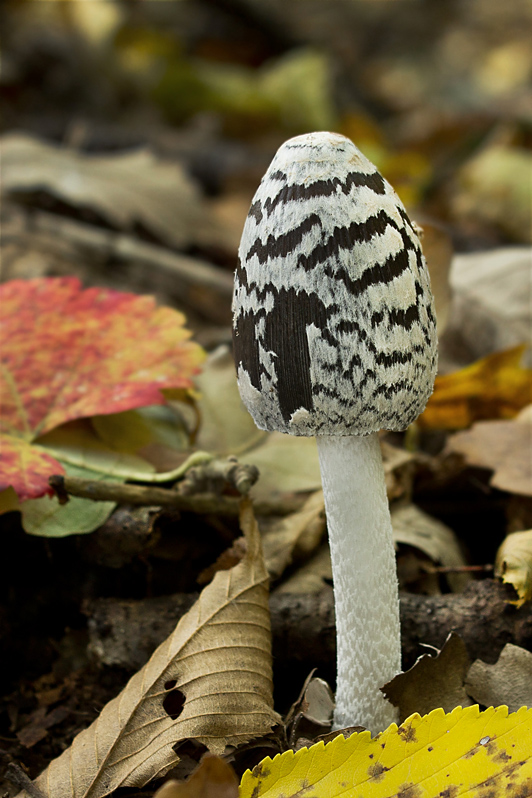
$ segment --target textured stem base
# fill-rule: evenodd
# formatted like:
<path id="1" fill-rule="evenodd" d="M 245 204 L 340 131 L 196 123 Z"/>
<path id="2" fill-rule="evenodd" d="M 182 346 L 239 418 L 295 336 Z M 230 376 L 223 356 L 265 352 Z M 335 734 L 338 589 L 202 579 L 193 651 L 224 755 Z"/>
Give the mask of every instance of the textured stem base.
<path id="1" fill-rule="evenodd" d="M 337 687 L 334 726 L 339 729 L 352 725 L 363 725 L 375 733 L 381 731 L 396 719 L 396 710 L 383 696 L 379 688 L 401 671 L 401 660 L 398 587 L 391 525 L 380 446 L 377 434 L 364 437 L 317 436 L 317 440 L 324 493 L 333 572 L 337 635 Z"/>

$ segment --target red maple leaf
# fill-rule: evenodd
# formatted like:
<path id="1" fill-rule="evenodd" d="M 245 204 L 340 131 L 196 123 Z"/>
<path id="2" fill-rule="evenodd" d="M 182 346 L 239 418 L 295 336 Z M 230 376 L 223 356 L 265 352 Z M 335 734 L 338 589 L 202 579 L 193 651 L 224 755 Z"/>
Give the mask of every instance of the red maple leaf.
<path id="1" fill-rule="evenodd" d="M 117 412 L 166 402 L 161 389 L 186 389 L 192 386 L 191 376 L 198 372 L 204 353 L 200 346 L 189 340 L 190 332 L 183 326 L 184 315 L 167 307 L 157 307 L 154 298 L 99 288 L 82 289 L 77 277 L 11 280 L 0 287 L 0 491 L 12 485 L 21 500 L 41 496 L 49 492 L 48 477 L 53 473 L 63 473 L 63 467 L 42 449 L 30 444 L 39 436 L 72 419 Z"/>

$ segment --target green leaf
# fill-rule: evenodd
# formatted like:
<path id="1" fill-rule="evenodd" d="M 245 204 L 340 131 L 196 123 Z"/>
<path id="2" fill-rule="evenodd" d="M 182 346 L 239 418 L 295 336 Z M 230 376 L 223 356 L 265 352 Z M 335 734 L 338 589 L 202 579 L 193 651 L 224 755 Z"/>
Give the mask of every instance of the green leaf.
<path id="1" fill-rule="evenodd" d="M 56 497 L 45 496 L 37 499 L 31 499 L 19 504 L 22 518 L 22 525 L 26 532 L 32 535 L 53 538 L 66 537 L 75 534 L 86 534 L 92 532 L 105 522 L 115 507 L 115 502 L 100 502 L 71 496 L 66 504 L 60 505 Z M 66 463 L 62 463 L 68 476 L 97 480 L 105 479 L 105 475 Z M 107 481 L 122 482 L 125 479 L 107 477 Z"/>

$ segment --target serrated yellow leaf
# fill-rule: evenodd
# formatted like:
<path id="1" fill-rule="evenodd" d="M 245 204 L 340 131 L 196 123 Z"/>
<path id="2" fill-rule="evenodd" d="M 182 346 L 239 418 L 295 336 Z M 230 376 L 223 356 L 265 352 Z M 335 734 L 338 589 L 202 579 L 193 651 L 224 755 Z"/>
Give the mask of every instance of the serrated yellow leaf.
<path id="1" fill-rule="evenodd" d="M 354 734 L 347 739 L 340 735 L 327 745 L 321 742 L 297 752 L 289 751 L 272 759 L 268 757 L 242 777 L 239 798 L 394 798 L 483 798 L 487 796 L 532 796 L 532 709 L 523 708 L 510 715 L 506 706 L 479 711 L 478 705 L 463 709 L 459 707 L 447 714 L 440 708 L 425 716 L 413 715 L 398 727 L 394 723 L 384 732 L 372 739 L 369 732 Z"/>

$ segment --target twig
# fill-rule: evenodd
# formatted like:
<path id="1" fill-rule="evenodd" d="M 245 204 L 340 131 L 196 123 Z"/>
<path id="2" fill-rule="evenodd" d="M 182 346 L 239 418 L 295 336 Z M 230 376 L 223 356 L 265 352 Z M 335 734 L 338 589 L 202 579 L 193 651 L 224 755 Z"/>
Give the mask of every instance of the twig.
<path id="1" fill-rule="evenodd" d="M 120 504 L 129 504 L 139 506 L 158 506 L 173 507 L 180 510 L 201 515 L 212 514 L 227 516 L 237 516 L 239 512 L 239 498 L 206 493 L 185 496 L 174 490 L 156 487 L 95 481 L 59 475 L 55 475 L 49 478 L 49 483 L 56 493 L 60 502 L 65 503 L 70 495 L 97 501 L 111 501 Z M 307 498 L 306 494 L 291 494 L 273 499 L 254 502 L 255 512 L 260 515 L 284 515 L 297 511 Z"/>
<path id="2" fill-rule="evenodd" d="M 427 566 L 423 569 L 428 573 L 449 574 L 458 573 L 481 572 L 491 572 L 494 568 L 494 564 L 486 564 L 482 565 L 473 565 L 451 566 Z"/>
<path id="3" fill-rule="evenodd" d="M 10 762 L 7 766 L 5 772 L 5 778 L 25 792 L 32 798 L 45 798 L 44 794 L 40 789 L 28 776 L 20 766 L 13 762 Z"/>
<path id="4" fill-rule="evenodd" d="M 62 237 L 79 246 L 84 246 L 127 261 L 131 260 L 169 272 L 191 286 L 203 286 L 227 298 L 232 297 L 233 287 L 233 279 L 231 274 L 205 261 L 175 253 L 163 247 L 147 243 L 128 235 L 111 231 L 43 211 L 39 211 L 33 215 L 33 224 L 35 230 Z"/>
<path id="5" fill-rule="evenodd" d="M 58 475 L 49 478 L 49 483 L 56 493 L 61 504 L 71 495 L 96 501 L 106 501 L 143 506 L 170 506 L 180 510 L 202 514 L 209 514 L 213 513 L 232 516 L 238 515 L 239 499 L 211 494 L 200 494 L 189 496 L 184 496 L 177 491 L 153 486 L 146 486 L 105 482 Z"/>

